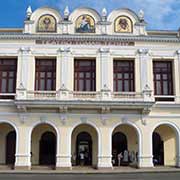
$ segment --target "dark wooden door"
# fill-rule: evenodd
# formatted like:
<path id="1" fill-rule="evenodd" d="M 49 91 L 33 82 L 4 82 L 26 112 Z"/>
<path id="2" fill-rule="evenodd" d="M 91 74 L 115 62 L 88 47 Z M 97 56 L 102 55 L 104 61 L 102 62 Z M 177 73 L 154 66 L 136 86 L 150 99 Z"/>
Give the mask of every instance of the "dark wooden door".
<path id="1" fill-rule="evenodd" d="M 54 133 L 50 132 L 47 132 L 43 134 L 40 141 L 40 145 L 39 158 L 39 164 L 42 165 L 55 165 L 56 159 L 56 135 L 55 137 Z"/>
<path id="2" fill-rule="evenodd" d="M 15 163 L 15 159 L 16 143 L 16 132 L 14 131 L 12 131 L 8 133 L 6 137 L 6 164 L 9 165 L 13 165 Z"/>

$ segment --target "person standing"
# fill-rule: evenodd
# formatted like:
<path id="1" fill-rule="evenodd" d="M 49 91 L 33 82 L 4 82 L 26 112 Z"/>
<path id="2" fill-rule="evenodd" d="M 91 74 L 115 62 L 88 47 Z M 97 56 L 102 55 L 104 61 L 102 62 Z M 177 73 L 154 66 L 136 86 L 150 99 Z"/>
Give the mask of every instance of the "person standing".
<path id="1" fill-rule="evenodd" d="M 118 166 L 122 165 L 121 164 L 121 159 L 123 158 L 122 153 L 121 151 L 118 155 Z"/>

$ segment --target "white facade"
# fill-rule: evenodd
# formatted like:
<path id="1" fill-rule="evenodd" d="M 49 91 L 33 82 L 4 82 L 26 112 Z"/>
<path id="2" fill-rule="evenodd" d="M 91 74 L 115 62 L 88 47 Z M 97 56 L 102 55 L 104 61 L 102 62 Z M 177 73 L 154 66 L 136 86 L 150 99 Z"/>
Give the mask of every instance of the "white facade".
<path id="1" fill-rule="evenodd" d="M 6 135 L 14 128 L 16 136 L 15 168 L 30 168 L 39 164 L 39 142 L 43 133 L 47 131 L 53 132 L 56 137 L 56 168 L 72 168 L 73 164 L 73 154 L 75 154 L 77 137 L 78 133 L 86 131 L 91 135 L 92 141 L 92 166 L 99 168 L 112 168 L 112 137 L 114 132 L 122 132 L 126 135 L 128 143 L 128 150 L 136 152 L 138 156 L 136 164 L 139 168 L 148 167 L 153 167 L 153 132 L 159 133 L 163 142 L 164 156 L 164 165 L 180 167 L 180 44 L 178 32 L 154 31 L 146 31 L 146 24 L 141 14 L 139 16 L 130 10 L 126 9 L 120 9 L 112 11 L 109 15 L 106 15 L 105 10 L 103 16 L 92 9 L 86 8 L 80 8 L 75 10 L 70 14 L 66 13 L 67 17 L 62 17 L 57 10 L 46 7 L 38 9 L 32 13 L 29 8 L 28 16 L 23 29 L 0 29 L 0 59 L 8 59 L 13 57 L 17 59 L 17 74 L 15 100 L 5 99 L 0 99 L 0 142 L 3 148 L 0 152 L 0 164 L 5 164 L 5 151 L 6 153 L 5 139 Z M 161 95 L 160 98 L 173 99 L 173 101 L 155 101 L 159 96 L 154 95 L 153 70 L 153 61 L 171 61 L 173 66 L 172 70 L 173 76 L 173 95 Z M 81 59 L 95 59 L 96 67 L 96 91 L 74 91 L 74 60 L 78 58 Z M 36 58 L 45 59 L 56 58 L 56 91 L 35 91 L 35 64 Z M 114 92 L 113 83 L 113 62 L 116 60 L 130 60 L 134 61 L 134 70 L 135 76 L 134 80 L 135 88 L 133 92 Z M 75 33 L 76 19 L 84 14 L 89 15 L 95 20 L 95 33 Z M 40 32 L 37 30 L 39 19 L 44 15 L 50 15 L 54 17 L 56 22 L 56 32 Z M 130 18 L 132 25 L 132 32 L 114 32 L 115 25 L 114 21 L 121 16 Z M 9 96 L 9 94 L 0 93 L 3 96 Z"/>

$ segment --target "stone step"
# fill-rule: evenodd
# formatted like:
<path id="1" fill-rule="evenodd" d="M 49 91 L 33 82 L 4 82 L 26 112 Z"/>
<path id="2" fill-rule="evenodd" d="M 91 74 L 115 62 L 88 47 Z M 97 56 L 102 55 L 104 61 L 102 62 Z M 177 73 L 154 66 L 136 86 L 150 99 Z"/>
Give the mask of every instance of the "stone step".
<path id="1" fill-rule="evenodd" d="M 54 170 L 55 168 L 55 166 L 32 166 L 31 169 L 34 170 Z"/>
<path id="2" fill-rule="evenodd" d="M 0 170 L 10 170 L 14 169 L 14 165 L 0 165 Z"/>

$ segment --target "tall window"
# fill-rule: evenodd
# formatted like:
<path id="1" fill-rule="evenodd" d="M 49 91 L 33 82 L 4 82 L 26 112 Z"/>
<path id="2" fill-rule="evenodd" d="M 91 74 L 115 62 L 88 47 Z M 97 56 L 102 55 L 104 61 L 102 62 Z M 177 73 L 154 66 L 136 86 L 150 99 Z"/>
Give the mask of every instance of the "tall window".
<path id="1" fill-rule="evenodd" d="M 120 60 L 114 60 L 114 91 L 119 92 L 131 92 L 135 90 L 134 83 L 134 61 L 132 60 L 126 60 L 128 61 Z"/>
<path id="2" fill-rule="evenodd" d="M 40 59 L 36 59 L 36 69 L 35 86 L 35 90 L 44 91 L 52 91 L 56 90 L 56 60 L 54 59 L 46 59 L 48 60 Z"/>
<path id="3" fill-rule="evenodd" d="M 75 60 L 74 67 L 74 90 L 77 91 L 96 91 L 96 61 L 94 60 Z"/>
<path id="4" fill-rule="evenodd" d="M 173 95 L 173 86 L 172 69 L 172 62 L 170 61 L 154 61 L 153 64 L 154 80 L 154 88 L 155 95 Z"/>
<path id="5" fill-rule="evenodd" d="M 15 93 L 16 89 L 16 82 L 17 66 L 17 60 L 15 59 L 0 59 L 0 93 Z"/>

